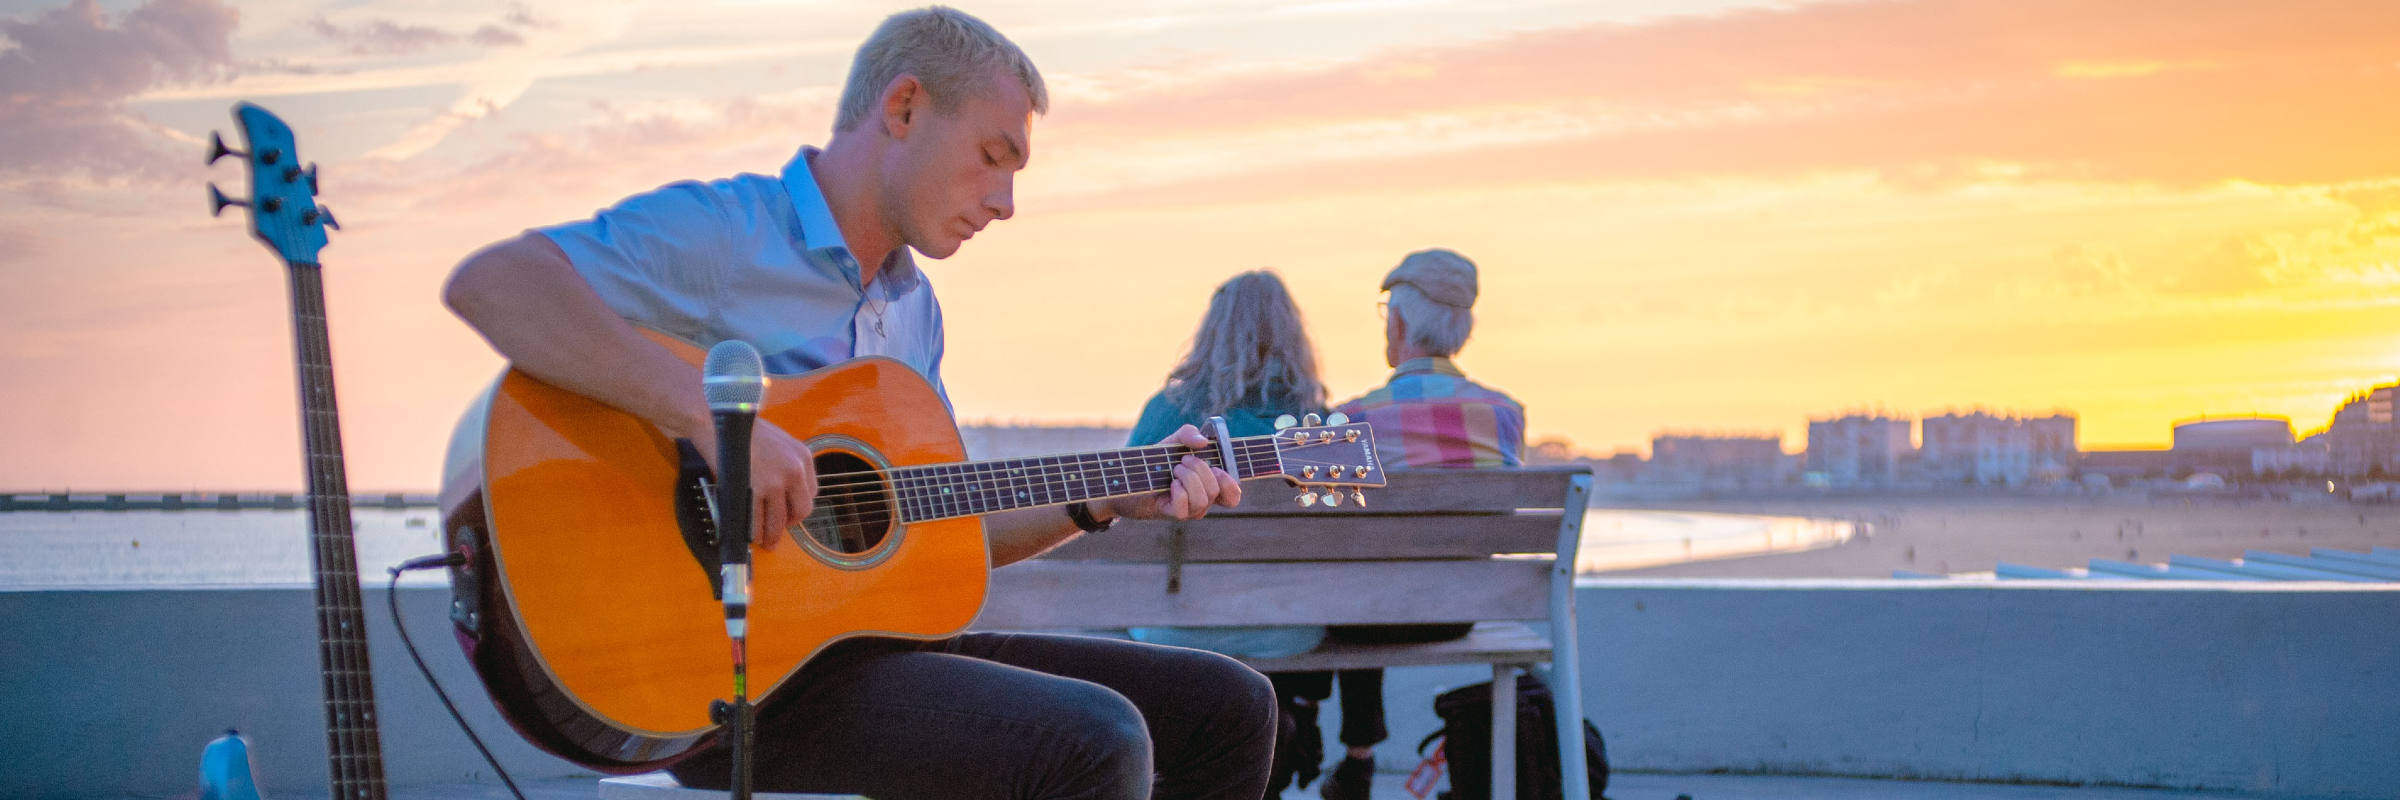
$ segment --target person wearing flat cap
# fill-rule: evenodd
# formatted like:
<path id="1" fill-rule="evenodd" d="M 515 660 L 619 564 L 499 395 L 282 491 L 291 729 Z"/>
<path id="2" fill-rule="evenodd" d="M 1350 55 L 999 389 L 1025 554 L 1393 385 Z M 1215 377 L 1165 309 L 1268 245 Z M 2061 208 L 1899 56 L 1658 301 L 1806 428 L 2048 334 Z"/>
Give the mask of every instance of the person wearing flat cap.
<path id="1" fill-rule="evenodd" d="M 1382 280 L 1387 364 L 1395 369 L 1385 385 L 1335 407 L 1338 412 L 1373 426 L 1379 459 L 1388 471 L 1421 468 L 1495 468 L 1521 466 L 1526 421 L 1522 405 L 1506 394 L 1469 380 L 1452 360 L 1470 336 L 1479 283 L 1476 264 L 1448 249 L 1427 249 L 1410 254 Z M 1365 800 L 1374 767 L 1372 746 L 1386 738 L 1381 692 L 1381 669 L 1340 672 L 1342 727 L 1339 738 L 1349 752 L 1320 789 L 1327 800 Z M 1465 636 L 1472 624 L 1329 626 L 1327 638 L 1367 644 L 1441 641 Z M 1331 697 L 1332 672 L 1270 673 L 1280 701 L 1291 704 L 1306 736 L 1314 735 L 1315 704 Z"/>

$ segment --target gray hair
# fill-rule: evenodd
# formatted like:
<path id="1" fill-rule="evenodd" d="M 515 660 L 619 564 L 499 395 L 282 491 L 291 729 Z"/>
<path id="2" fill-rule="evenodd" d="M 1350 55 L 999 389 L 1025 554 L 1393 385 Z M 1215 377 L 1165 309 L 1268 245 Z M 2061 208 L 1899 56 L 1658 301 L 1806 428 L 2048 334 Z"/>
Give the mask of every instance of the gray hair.
<path id="1" fill-rule="evenodd" d="M 883 93 L 900 75 L 914 75 L 924 87 L 936 109 L 945 114 L 955 113 L 967 96 L 978 90 L 992 68 L 1001 66 L 1014 75 L 1026 88 L 1034 113 L 1046 113 L 1048 100 L 1045 82 L 1031 61 L 1020 48 L 982 20 L 947 6 L 931 6 L 890 15 L 873 33 L 857 52 L 839 103 L 834 131 L 847 132 L 874 113 Z"/>
<path id="2" fill-rule="evenodd" d="M 1456 354 L 1467 341 L 1473 326 L 1472 309 L 1451 306 L 1433 301 L 1415 286 L 1403 283 L 1392 286 L 1389 291 L 1388 308 L 1405 326 L 1407 343 L 1435 356 L 1448 357 Z"/>
<path id="3" fill-rule="evenodd" d="M 1240 273 L 1218 288 L 1183 360 L 1170 374 L 1163 394 L 1192 420 L 1221 413 L 1250 401 L 1263 403 L 1264 410 L 1311 411 L 1325 407 L 1326 390 L 1318 377 L 1318 365 L 1298 310 L 1282 280 L 1269 270 Z"/>

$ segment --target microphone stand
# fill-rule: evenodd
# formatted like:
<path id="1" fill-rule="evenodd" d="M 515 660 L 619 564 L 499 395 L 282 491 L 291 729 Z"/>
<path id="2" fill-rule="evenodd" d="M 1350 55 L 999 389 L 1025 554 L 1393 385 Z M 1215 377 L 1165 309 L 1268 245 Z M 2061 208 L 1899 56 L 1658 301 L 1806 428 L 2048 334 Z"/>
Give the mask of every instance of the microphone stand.
<path id="1" fill-rule="evenodd" d="M 738 340 L 729 340 L 712 349 L 705 374 L 718 441 L 720 483 L 713 494 L 720 545 L 721 595 L 731 647 L 733 675 L 733 702 L 711 701 L 711 718 L 726 728 L 732 775 L 729 782 L 730 800 L 751 800 L 754 753 L 754 708 L 747 698 L 746 618 L 749 602 L 753 504 L 750 469 L 750 446 L 757 408 L 762 403 L 766 380 L 757 350 Z"/>

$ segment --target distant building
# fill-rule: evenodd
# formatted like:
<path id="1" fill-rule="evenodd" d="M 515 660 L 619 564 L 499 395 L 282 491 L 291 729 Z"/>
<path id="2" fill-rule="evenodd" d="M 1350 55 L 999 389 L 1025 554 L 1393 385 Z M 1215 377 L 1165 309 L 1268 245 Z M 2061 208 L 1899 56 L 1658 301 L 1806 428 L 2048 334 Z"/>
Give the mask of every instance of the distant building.
<path id="1" fill-rule="evenodd" d="M 1607 482 L 1630 483 L 1639 479 L 1645 471 L 1646 463 L 1639 453 L 1631 451 L 1618 451 L 1602 459 L 1593 461 L 1592 465 L 1598 480 Z"/>
<path id="2" fill-rule="evenodd" d="M 2331 463 L 2329 449 L 2320 437 L 2311 437 L 2311 440 L 2280 447 L 2260 447 L 2252 449 L 2250 469 L 2252 474 L 2266 478 L 2294 478 L 2323 476 L 2330 472 Z"/>
<path id="3" fill-rule="evenodd" d="M 960 426 L 959 432 L 970 461 L 1099 451 L 1126 447 L 1131 428 L 1103 425 L 972 424 Z"/>
<path id="4" fill-rule="evenodd" d="M 1804 469 L 1812 481 L 1822 480 L 1825 485 L 1836 487 L 1889 486 L 1900 481 L 1902 461 L 1913 451 L 1910 420 L 1902 418 L 1856 414 L 1835 418 L 1810 421 Z"/>
<path id="5" fill-rule="evenodd" d="M 2322 439 L 2328 451 L 2327 474 L 2347 478 L 2386 478 L 2400 474 L 2400 428 L 2394 424 L 2394 396 L 2400 385 L 2386 385 L 2351 396 L 2337 409 Z"/>
<path id="6" fill-rule="evenodd" d="M 2257 450 L 2291 448 L 2295 443 L 2292 427 L 2287 418 L 2262 416 L 2204 418 L 2176 423 L 2173 429 L 2174 472 L 2188 474 L 2208 473 L 2226 477 L 2254 475 L 2254 454 Z"/>
<path id="7" fill-rule="evenodd" d="M 1970 484 L 1986 486 L 2020 486 L 2036 480 L 2063 480 L 2077 456 L 2076 418 L 2065 413 L 2030 419 L 1978 411 L 1968 414 L 1951 413 L 1922 419 L 1921 467 L 1927 477 L 1938 483 Z"/>
<path id="8" fill-rule="evenodd" d="M 1648 472 L 1653 481 L 1744 486 L 1782 484 L 1786 457 L 1782 451 L 1780 437 L 1772 435 L 1745 436 L 1730 435 L 1662 434 L 1653 438 Z"/>
<path id="9" fill-rule="evenodd" d="M 2121 484 L 2136 480 L 2166 478 L 2174 471 L 2173 452 L 2163 448 L 2137 448 L 2133 449 L 2097 449 L 2080 451 L 2075 469 L 2084 476 L 2105 476 L 2114 483 Z"/>

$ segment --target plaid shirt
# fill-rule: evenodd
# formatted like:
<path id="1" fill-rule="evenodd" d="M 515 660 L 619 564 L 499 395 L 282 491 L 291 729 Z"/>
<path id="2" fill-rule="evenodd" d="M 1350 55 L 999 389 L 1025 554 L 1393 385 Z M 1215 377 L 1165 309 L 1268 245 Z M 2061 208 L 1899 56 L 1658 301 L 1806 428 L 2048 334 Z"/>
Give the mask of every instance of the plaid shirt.
<path id="1" fill-rule="evenodd" d="M 1385 386 L 1339 405 L 1335 410 L 1373 425 L 1379 459 L 1387 469 L 1426 468 L 1483 468 L 1520 466 L 1524 442 L 1524 414 L 1522 405 L 1505 394 L 1470 381 L 1448 358 L 1418 358 L 1401 363 Z"/>

